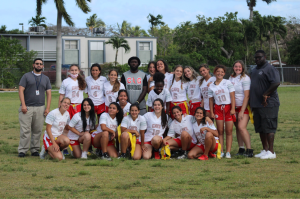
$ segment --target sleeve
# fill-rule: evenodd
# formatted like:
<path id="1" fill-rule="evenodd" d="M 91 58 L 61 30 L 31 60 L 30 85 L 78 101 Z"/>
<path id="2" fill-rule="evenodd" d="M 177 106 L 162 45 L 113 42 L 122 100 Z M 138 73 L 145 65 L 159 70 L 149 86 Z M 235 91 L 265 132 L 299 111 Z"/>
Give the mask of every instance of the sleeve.
<path id="1" fill-rule="evenodd" d="M 66 87 L 65 83 L 65 79 L 62 83 L 61 88 L 60 86 L 59 93 L 61 94 L 65 94 Z"/>
<path id="2" fill-rule="evenodd" d="M 146 120 L 144 116 L 141 116 L 140 120 L 141 118 L 140 126 L 140 130 L 146 130 L 147 129 L 147 125 Z"/>
<path id="3" fill-rule="evenodd" d="M 100 117 L 99 124 L 106 124 L 107 119 L 107 115 L 109 114 L 105 113 L 107 114 L 102 114 Z"/>
<path id="4" fill-rule="evenodd" d="M 121 82 L 126 88 L 126 82 L 124 74 L 121 76 Z"/>
<path id="5" fill-rule="evenodd" d="M 187 118 L 193 123 L 197 122 L 196 121 L 195 117 L 191 115 L 186 115 L 190 118 Z"/>
<path id="6" fill-rule="evenodd" d="M 146 102 L 146 104 L 148 107 L 152 107 L 152 94 L 151 96 L 152 91 L 150 91 L 149 95 L 148 93 L 148 98 Z"/>
<path id="7" fill-rule="evenodd" d="M 155 82 L 153 81 L 150 82 L 150 87 L 151 87 L 155 86 Z"/>
<path id="8" fill-rule="evenodd" d="M 245 90 L 250 90 L 251 81 L 249 77 L 247 75 L 244 79 L 243 77 L 242 86 L 245 92 Z"/>
<path id="9" fill-rule="evenodd" d="M 19 86 L 21 86 L 25 88 L 26 88 L 27 84 L 27 81 L 26 74 L 24 74 L 21 79 L 19 83 Z"/>
<path id="10" fill-rule="evenodd" d="M 280 83 L 280 78 L 279 71 L 273 66 L 272 65 L 268 71 L 267 71 L 266 75 L 268 80 L 271 84 L 276 83 Z"/>
<path id="11" fill-rule="evenodd" d="M 174 125 L 174 121 L 173 121 L 170 126 L 169 129 L 167 136 L 174 137 L 175 137 L 175 132 Z"/>
<path id="12" fill-rule="evenodd" d="M 88 78 L 89 77 L 85 78 L 86 83 L 86 87 L 84 91 L 87 95 L 88 93 Z"/>
<path id="13" fill-rule="evenodd" d="M 166 102 L 171 102 L 173 100 L 171 95 L 169 91 L 170 90 L 165 89 L 166 93 Z"/>
<path id="14" fill-rule="evenodd" d="M 52 125 L 54 122 L 56 117 L 55 116 L 53 111 L 51 111 L 47 116 L 45 122 L 46 123 L 50 125 Z"/>
<path id="15" fill-rule="evenodd" d="M 125 90 L 125 87 L 123 83 L 121 83 L 120 86 L 120 90 L 123 89 Z"/>
<path id="16" fill-rule="evenodd" d="M 128 118 L 130 117 L 124 117 L 121 123 L 121 127 L 129 128 L 128 127 Z"/>
<path id="17" fill-rule="evenodd" d="M 233 84 L 228 80 L 227 81 L 227 87 L 230 93 L 232 92 L 236 92 L 235 91 Z"/>
<path id="18" fill-rule="evenodd" d="M 52 89 L 52 88 L 49 78 L 47 77 L 46 90 L 46 91 Z"/>
<path id="19" fill-rule="evenodd" d="M 71 127 L 75 127 L 76 125 L 79 121 L 79 119 L 81 119 L 77 113 L 75 116 L 74 114 L 74 117 L 70 120 L 69 125 Z"/>
<path id="20" fill-rule="evenodd" d="M 207 127 L 213 130 L 217 130 L 215 126 L 213 125 L 215 124 L 211 124 L 211 126 L 208 122 L 207 124 Z"/>
<path id="21" fill-rule="evenodd" d="M 146 74 L 143 79 L 143 86 L 147 86 L 148 88 L 148 84 L 147 77 Z"/>
<path id="22" fill-rule="evenodd" d="M 150 112 L 148 112 L 142 116 L 144 117 L 146 121 L 150 118 L 148 118 Z"/>
<path id="23" fill-rule="evenodd" d="M 209 86 L 208 88 L 208 98 L 212 98 L 213 96 L 213 92 Z"/>
<path id="24" fill-rule="evenodd" d="M 69 125 L 70 121 L 70 115 L 68 113 L 67 125 Z"/>

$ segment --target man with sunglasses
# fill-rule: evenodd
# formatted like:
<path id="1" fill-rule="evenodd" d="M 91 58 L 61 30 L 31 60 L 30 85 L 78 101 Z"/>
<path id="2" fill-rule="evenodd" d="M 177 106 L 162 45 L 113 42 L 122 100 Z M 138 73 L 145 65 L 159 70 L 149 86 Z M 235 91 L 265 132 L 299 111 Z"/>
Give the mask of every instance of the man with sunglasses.
<path id="1" fill-rule="evenodd" d="M 33 71 L 27 73 L 23 75 L 20 81 L 19 86 L 19 96 L 21 103 L 19 110 L 20 136 L 20 140 L 18 150 L 18 157 L 25 157 L 30 145 L 31 156 L 39 156 L 40 144 L 40 138 L 44 122 L 44 117 L 48 114 L 50 110 L 51 96 L 51 86 L 50 81 L 48 77 L 42 74 L 42 70 L 44 67 L 42 59 L 38 58 L 33 61 Z M 47 96 L 47 106 L 45 109 L 45 91 Z"/>
<path id="2" fill-rule="evenodd" d="M 255 131 L 260 134 L 260 138 L 262 143 L 263 149 L 259 154 L 254 156 L 261 159 L 275 159 L 276 155 L 273 148 L 274 140 L 278 122 L 278 113 L 280 104 L 277 89 L 280 84 L 280 78 L 278 70 L 273 66 L 266 61 L 266 56 L 264 50 L 257 50 L 254 58 L 257 65 L 252 71 L 251 75 L 250 98 L 250 105 L 253 111 Z"/>

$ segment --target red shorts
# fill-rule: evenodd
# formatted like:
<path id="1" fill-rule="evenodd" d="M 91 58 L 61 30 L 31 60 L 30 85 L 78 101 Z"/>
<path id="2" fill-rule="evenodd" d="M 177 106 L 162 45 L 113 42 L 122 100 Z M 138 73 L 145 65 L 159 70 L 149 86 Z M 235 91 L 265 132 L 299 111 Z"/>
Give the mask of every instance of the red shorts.
<path id="1" fill-rule="evenodd" d="M 230 113 L 231 108 L 231 104 L 225 105 L 216 105 L 215 103 L 214 107 L 215 115 L 215 119 L 218 120 L 225 120 L 225 122 L 228 121 L 233 121 L 233 118 L 231 114 Z"/>
<path id="2" fill-rule="evenodd" d="M 94 148 L 101 149 L 101 147 L 96 147 L 93 142 L 94 138 L 95 137 L 91 136 L 91 142 Z M 110 146 L 114 145 L 113 140 L 111 140 L 110 142 L 109 140 L 107 147 Z"/>
<path id="3" fill-rule="evenodd" d="M 193 115 L 194 117 L 196 109 L 201 106 L 201 102 L 195 102 L 193 103 L 190 99 L 189 104 L 189 112 L 190 110 L 189 115 Z"/>
<path id="4" fill-rule="evenodd" d="M 176 139 L 172 139 L 177 142 L 179 148 L 182 148 L 181 139 L 177 138 L 174 138 Z M 197 144 L 195 144 L 191 142 L 190 147 L 188 150 L 190 150 Z"/>
<path id="5" fill-rule="evenodd" d="M 210 110 L 206 110 L 206 112 L 210 113 L 211 111 Z"/>
<path id="6" fill-rule="evenodd" d="M 197 144 L 196 146 L 202 149 L 203 153 L 205 152 L 205 146 L 201 144 Z M 217 151 L 218 147 L 218 143 L 217 141 L 215 147 L 211 152 L 213 153 Z"/>
<path id="7" fill-rule="evenodd" d="M 77 113 L 81 111 L 81 104 L 74 104 L 72 102 L 68 110 L 70 117 L 71 120 L 73 116 Z"/>
<path id="8" fill-rule="evenodd" d="M 98 115 L 105 111 L 105 103 L 102 104 L 97 106 L 94 106 L 95 113 Z"/>
<path id="9" fill-rule="evenodd" d="M 109 109 L 109 107 L 107 106 L 105 106 L 105 112 L 108 113 Z"/>
<path id="10" fill-rule="evenodd" d="M 144 142 L 144 144 L 147 144 L 152 145 L 151 142 L 152 141 L 148 142 Z"/>
<path id="11" fill-rule="evenodd" d="M 241 107 L 236 107 L 235 109 L 236 113 L 239 113 L 241 111 Z M 248 114 L 249 116 L 249 112 L 247 107 L 244 112 L 244 114 Z"/>
<path id="12" fill-rule="evenodd" d="M 45 150 L 47 150 L 50 146 L 54 145 L 53 144 L 49 138 L 44 134 L 43 138 L 43 142 Z"/>
<path id="13" fill-rule="evenodd" d="M 70 140 L 70 145 L 72 146 L 76 145 L 80 145 L 79 140 Z"/>
<path id="14" fill-rule="evenodd" d="M 182 113 L 184 114 L 188 114 L 188 109 L 186 101 L 182 101 L 184 102 L 176 102 L 172 103 L 171 101 L 170 106 L 170 115 L 173 120 L 174 118 L 174 117 L 172 113 L 172 109 L 174 106 L 178 106 L 182 109 Z"/>

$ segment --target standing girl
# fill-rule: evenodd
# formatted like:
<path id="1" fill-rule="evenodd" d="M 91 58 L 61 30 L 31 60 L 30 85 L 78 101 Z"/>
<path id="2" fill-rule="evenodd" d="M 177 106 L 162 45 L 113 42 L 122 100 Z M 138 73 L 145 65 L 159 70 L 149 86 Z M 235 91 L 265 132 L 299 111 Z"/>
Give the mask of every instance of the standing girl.
<path id="1" fill-rule="evenodd" d="M 46 125 L 46 129 L 43 138 L 43 144 L 40 156 L 41 159 L 44 159 L 48 151 L 48 153 L 53 159 L 57 159 L 60 160 L 64 159 L 64 155 L 62 154 L 61 150 L 69 146 L 70 141 L 68 137 L 62 134 L 64 130 L 66 125 L 70 122 L 70 118 L 68 110 L 70 106 L 71 102 L 71 101 L 68 97 L 64 97 L 60 102 L 60 107 L 53 110 L 48 114 L 45 121 Z"/>
<path id="2" fill-rule="evenodd" d="M 201 100 L 202 102 L 201 96 L 199 82 L 201 78 L 197 72 L 191 67 L 190 66 L 186 66 L 184 69 L 184 76 L 183 78 L 184 82 L 188 82 L 188 92 L 187 90 L 189 101 L 189 111 L 190 115 L 194 115 L 196 108 L 201 106 Z"/>
<path id="3" fill-rule="evenodd" d="M 158 72 L 154 74 L 153 79 L 155 82 L 155 89 L 150 91 L 146 104 L 148 107 L 148 112 L 152 112 L 153 110 L 152 106 L 155 99 L 159 99 L 158 98 L 162 100 L 166 109 L 166 113 L 169 113 L 170 109 L 170 103 L 172 100 L 172 98 L 168 89 L 164 88 L 164 81 L 165 75 L 159 72 Z"/>
<path id="4" fill-rule="evenodd" d="M 174 69 L 174 74 L 171 82 L 170 91 L 172 97 L 172 101 L 170 107 L 171 110 L 175 106 L 179 106 L 182 110 L 183 114 L 189 114 L 188 110 L 187 99 L 186 94 L 188 90 L 188 85 L 187 83 L 183 83 L 182 79 L 183 73 L 183 68 L 181 65 L 177 65 Z M 170 110 L 170 115 L 173 120 L 174 118 L 173 113 Z"/>
<path id="5" fill-rule="evenodd" d="M 94 109 L 97 115 L 98 119 L 99 119 L 101 113 L 105 111 L 105 105 L 104 88 L 104 84 L 107 80 L 106 77 L 102 76 L 101 75 L 101 68 L 99 64 L 97 62 L 90 67 L 91 76 L 89 76 L 85 79 L 87 84 L 86 90 L 85 91 L 88 95 L 91 100 L 92 100 L 94 105 Z"/>
<path id="6" fill-rule="evenodd" d="M 208 65 L 206 64 L 201 64 L 199 68 L 199 72 L 202 77 L 199 82 L 201 95 L 203 100 L 202 99 L 201 107 L 205 107 L 204 108 L 206 112 L 206 116 L 210 117 L 212 119 L 210 112 L 209 101 L 208 94 L 208 90 L 209 84 L 216 81 L 216 78 L 211 76 L 210 74 L 210 70 Z"/>
<path id="7" fill-rule="evenodd" d="M 250 87 L 251 81 L 249 77 L 245 73 L 245 65 L 243 61 L 239 60 L 233 64 L 233 73 L 230 77 L 229 79 L 234 86 L 235 90 L 235 98 L 236 106 L 235 110 L 237 115 L 236 117 L 237 119 L 235 123 L 234 123 L 236 127 L 236 132 L 239 148 L 237 155 L 243 155 L 247 157 L 253 157 L 253 149 L 251 149 L 251 144 L 250 137 L 249 133 L 247 129 L 247 125 L 249 120 L 249 113 L 247 108 L 249 99 Z M 245 155 L 244 152 L 245 152 L 244 143 L 245 143 L 247 149 Z"/>
<path id="8" fill-rule="evenodd" d="M 117 129 L 118 125 L 120 125 L 123 118 L 123 111 L 117 102 L 112 102 L 109 106 L 109 108 L 108 113 L 102 113 L 100 117 L 99 124 L 95 132 L 91 135 L 92 137 L 92 143 L 94 147 L 102 150 L 103 154 L 102 159 L 111 160 L 110 156 L 116 158 L 117 156 L 117 151 L 114 145 L 113 140 L 117 135 Z"/>
<path id="9" fill-rule="evenodd" d="M 152 90 L 154 89 L 154 85 L 153 76 L 154 75 L 156 71 L 155 66 L 156 62 L 152 61 L 148 63 L 148 71 L 149 75 L 147 75 L 148 87 L 148 93 Z"/>
<path id="10" fill-rule="evenodd" d="M 216 119 L 216 122 L 220 141 L 222 154 L 223 157 L 223 150 L 224 136 L 223 138 L 224 130 L 224 124 L 225 122 L 226 142 L 226 158 L 232 158 L 230 153 L 232 144 L 232 135 L 233 121 L 235 117 L 235 92 L 234 87 L 230 81 L 223 78 L 226 71 L 225 66 L 221 65 L 217 65 L 214 70 L 214 74 L 216 77 L 216 81 L 209 86 L 208 90 L 208 94 L 211 114 L 211 117 Z M 215 100 L 215 105 L 213 104 Z"/>
<path id="11" fill-rule="evenodd" d="M 132 147 L 129 135 L 129 133 L 134 134 L 136 137 L 136 142 L 135 149 L 134 153 L 132 157 L 135 160 L 140 160 L 142 156 L 142 152 L 146 150 L 146 148 L 144 144 L 144 138 L 145 130 L 147 129 L 147 125 L 146 120 L 143 116 L 139 115 L 140 111 L 139 106 L 140 105 L 134 104 L 130 106 L 130 114 L 122 120 L 121 127 L 122 134 L 121 137 L 121 153 L 120 158 L 125 158 L 126 156 L 126 150 L 128 147 Z"/>
<path id="12" fill-rule="evenodd" d="M 111 69 L 108 76 L 110 80 L 105 83 L 104 84 L 105 105 L 106 106 L 105 111 L 108 112 L 110 103 L 115 102 L 116 102 L 118 95 L 118 91 L 121 89 L 125 89 L 124 85 L 120 82 L 119 82 L 118 78 L 118 74 L 117 70 L 113 69 Z"/>
<path id="13" fill-rule="evenodd" d="M 168 65 L 167 64 L 164 60 L 161 59 L 157 61 L 155 67 L 156 71 L 159 72 L 163 73 L 165 75 L 164 84 L 164 88 L 168 89 L 169 90 L 173 76 L 173 74 L 169 73 Z"/>
<path id="14" fill-rule="evenodd" d="M 143 159 L 150 159 L 152 155 L 152 148 L 154 151 L 154 155 L 155 159 L 160 159 L 159 149 L 162 145 L 162 141 L 163 135 L 167 127 L 168 123 L 168 118 L 165 112 L 163 101 L 161 99 L 158 99 L 154 100 L 153 105 L 154 112 L 149 112 L 144 115 L 145 118 L 147 123 L 147 130 L 146 130 L 144 143 L 145 145 L 145 149 L 143 152 Z"/>
<path id="15" fill-rule="evenodd" d="M 127 101 L 129 101 L 128 98 L 128 94 L 126 90 L 122 89 L 123 90 L 119 90 L 117 99 L 117 103 L 119 104 L 123 111 L 124 117 L 126 117 L 130 111 L 130 108 L 131 104 Z"/>
<path id="16" fill-rule="evenodd" d="M 93 101 L 89 98 L 85 98 L 82 103 L 81 106 L 81 112 L 75 114 L 71 120 L 69 124 L 69 131 L 68 136 L 70 140 L 70 145 L 72 146 L 73 150 L 73 156 L 76 158 L 80 158 L 87 159 L 87 153 L 89 148 L 91 144 L 91 136 L 90 131 L 95 129 L 96 123 L 96 121 L 94 107 Z M 80 144 L 83 144 L 83 150 L 81 150 Z"/>

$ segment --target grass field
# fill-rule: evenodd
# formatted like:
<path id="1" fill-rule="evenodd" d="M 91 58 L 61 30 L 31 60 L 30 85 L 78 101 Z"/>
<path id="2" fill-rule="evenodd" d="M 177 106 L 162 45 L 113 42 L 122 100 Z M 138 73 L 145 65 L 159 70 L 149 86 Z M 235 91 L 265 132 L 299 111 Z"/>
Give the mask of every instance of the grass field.
<path id="1" fill-rule="evenodd" d="M 122 161 L 115 159 L 109 162 L 92 157 L 87 160 L 77 160 L 70 157 L 60 162 L 51 159 L 43 160 L 31 157 L 29 152 L 25 158 L 18 158 L 17 148 L 19 141 L 19 133 L 18 110 L 19 104 L 18 93 L 0 93 L 0 198 L 72 198 L 76 197 L 83 198 L 94 198 L 98 197 L 113 198 L 145 198 L 163 198 L 168 197 L 175 198 L 192 197 L 229 198 L 233 197 L 246 198 L 251 197 L 260 198 L 264 197 L 281 198 L 300 198 L 300 152 L 300 147 L 299 143 L 300 133 L 300 87 L 286 87 L 278 89 L 281 103 L 279 115 L 279 125 L 275 140 L 275 151 L 278 157 L 273 160 L 263 160 L 252 158 L 213 159 L 203 162 L 196 160 L 142 160 L 138 161 L 126 160 Z M 249 123 L 248 128 L 251 135 L 252 145 L 255 153 L 259 153 L 261 149 L 259 137 L 254 131 L 253 125 Z M 51 110 L 57 107 L 58 92 L 53 92 Z M 237 152 L 237 143 L 234 135 L 234 140 L 232 154 Z"/>

